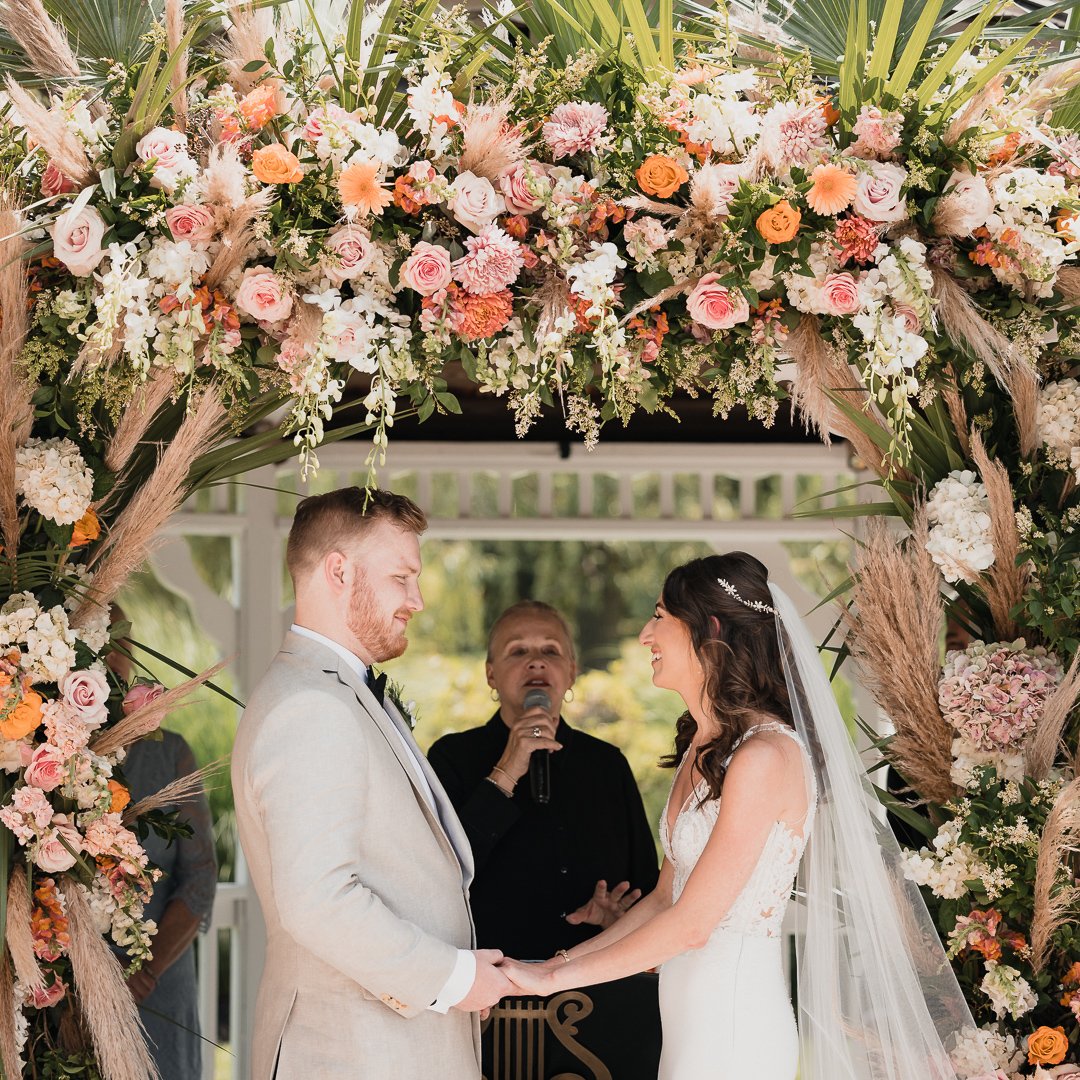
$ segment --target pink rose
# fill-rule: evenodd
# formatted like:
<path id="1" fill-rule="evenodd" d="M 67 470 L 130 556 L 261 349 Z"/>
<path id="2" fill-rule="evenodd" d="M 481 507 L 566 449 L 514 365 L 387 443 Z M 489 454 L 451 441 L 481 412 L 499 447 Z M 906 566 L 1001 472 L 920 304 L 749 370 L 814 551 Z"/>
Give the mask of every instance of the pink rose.
<path id="1" fill-rule="evenodd" d="M 67 774 L 66 760 L 63 754 L 54 746 L 45 743 L 38 746 L 33 752 L 25 773 L 26 783 L 45 791 L 52 791 L 65 781 Z"/>
<path id="2" fill-rule="evenodd" d="M 689 295 L 687 301 L 687 311 L 695 321 L 710 330 L 728 329 L 749 319 L 749 308 L 747 300 L 742 293 L 717 284 L 720 274 L 710 273 L 702 277 Z"/>
<path id="3" fill-rule="evenodd" d="M 76 863 L 76 854 L 82 850 L 82 842 L 79 834 L 66 815 L 57 814 L 52 817 L 51 825 L 37 845 L 34 855 L 34 862 L 44 873 L 58 873 L 69 869 Z"/>
<path id="4" fill-rule="evenodd" d="M 302 135 L 303 140 L 313 143 L 318 141 L 324 135 L 324 125 L 328 119 L 333 124 L 338 124 L 349 115 L 347 111 L 338 105 L 331 103 L 324 107 L 317 107 L 309 113 Z"/>
<path id="5" fill-rule="evenodd" d="M 906 199 L 902 194 L 902 187 L 907 178 L 907 171 L 900 166 L 886 162 L 868 162 L 868 171 L 860 171 L 858 178 L 858 188 L 852 205 L 855 212 L 868 220 L 884 223 L 891 223 L 904 220 L 907 213 Z"/>
<path id="6" fill-rule="evenodd" d="M 919 315 L 915 309 L 909 305 L 897 303 L 893 305 L 893 310 L 895 315 L 904 319 L 904 329 L 909 333 L 915 334 L 920 332 L 922 328 L 922 323 Z"/>
<path id="7" fill-rule="evenodd" d="M 261 323 L 275 323 L 285 320 L 290 315 L 293 305 L 293 296 L 281 279 L 270 268 L 255 266 L 245 270 L 244 276 L 235 298 L 235 307 Z"/>
<path id="8" fill-rule="evenodd" d="M 857 312 L 861 305 L 858 285 L 853 276 L 847 272 L 828 273 L 821 286 L 821 298 L 824 305 L 826 314 L 837 316 L 851 315 Z"/>
<path id="9" fill-rule="evenodd" d="M 476 175 L 468 171 L 459 174 L 449 188 L 449 203 L 454 218 L 473 233 L 477 233 L 505 210 L 505 200 L 494 188 L 488 179 Z"/>
<path id="10" fill-rule="evenodd" d="M 64 997 L 66 992 L 66 985 L 59 976 L 55 976 L 52 985 L 38 989 L 33 990 L 30 1001 L 36 1009 L 43 1009 L 54 1005 Z"/>
<path id="11" fill-rule="evenodd" d="M 91 728 L 97 727 L 107 719 L 106 703 L 109 695 L 109 684 L 104 672 L 93 670 L 69 671 L 60 681 L 58 685 L 65 703 L 73 714 L 81 719 Z"/>
<path id="12" fill-rule="evenodd" d="M 135 149 L 137 157 L 144 162 L 154 161 L 152 185 L 170 192 L 181 178 L 194 176 L 197 167 L 188 154 L 188 142 L 186 134 L 158 126 L 137 142 Z"/>
<path id="13" fill-rule="evenodd" d="M 60 194 L 69 193 L 76 190 L 76 184 L 63 173 L 54 161 L 50 160 L 47 165 L 42 177 L 40 185 L 42 194 L 48 197 L 54 197 Z"/>
<path id="14" fill-rule="evenodd" d="M 159 699 L 165 692 L 165 687 L 158 683 L 140 682 L 132 686 L 126 693 L 122 702 L 122 710 L 125 717 L 153 701 Z"/>
<path id="15" fill-rule="evenodd" d="M 361 229 L 348 225 L 328 236 L 325 245 L 326 251 L 337 258 L 327 259 L 324 266 L 324 273 L 333 285 L 339 286 L 345 281 L 359 277 L 369 265 L 374 254 L 374 248 L 369 238 Z"/>
<path id="16" fill-rule="evenodd" d="M 180 204 L 168 208 L 165 213 L 165 219 L 174 240 L 179 241 L 186 240 L 195 245 L 209 243 L 213 238 L 216 231 L 212 212 L 206 207 L 198 204 Z"/>
<path id="17" fill-rule="evenodd" d="M 421 241 L 416 244 L 412 252 L 400 269 L 400 282 L 424 296 L 429 296 L 445 288 L 451 281 L 451 261 L 448 250 L 440 246 Z"/>
<path id="18" fill-rule="evenodd" d="M 106 227 L 104 221 L 96 208 L 85 206 L 80 209 L 72 207 L 56 218 L 50 229 L 53 242 L 53 254 L 77 277 L 85 277 L 92 273 L 106 254 L 101 246 Z"/>
<path id="19" fill-rule="evenodd" d="M 954 237 L 966 237 L 985 224 L 994 211 L 994 200 L 983 177 L 956 169 L 949 179 L 944 193 L 935 206 L 932 224 L 937 234 Z"/>
<path id="20" fill-rule="evenodd" d="M 508 211 L 515 214 L 528 214 L 539 208 L 543 204 L 527 188 L 526 183 L 528 178 L 536 179 L 546 175 L 546 167 L 540 162 L 530 161 L 527 168 L 525 163 L 517 162 L 499 176 L 499 185 Z"/>

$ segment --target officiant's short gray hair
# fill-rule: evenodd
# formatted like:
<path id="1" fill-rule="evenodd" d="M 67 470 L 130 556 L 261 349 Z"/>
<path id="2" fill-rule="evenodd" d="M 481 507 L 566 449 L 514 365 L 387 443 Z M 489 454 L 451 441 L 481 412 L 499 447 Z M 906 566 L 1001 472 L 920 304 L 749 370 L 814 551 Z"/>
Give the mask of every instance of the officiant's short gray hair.
<path id="1" fill-rule="evenodd" d="M 388 521 L 404 531 L 419 535 L 426 530 L 428 523 L 425 513 L 409 497 L 389 491 L 351 486 L 304 498 L 298 505 L 289 534 L 286 551 L 287 566 L 294 581 L 312 570 L 328 553 L 352 547 L 372 525 L 381 520 Z"/>

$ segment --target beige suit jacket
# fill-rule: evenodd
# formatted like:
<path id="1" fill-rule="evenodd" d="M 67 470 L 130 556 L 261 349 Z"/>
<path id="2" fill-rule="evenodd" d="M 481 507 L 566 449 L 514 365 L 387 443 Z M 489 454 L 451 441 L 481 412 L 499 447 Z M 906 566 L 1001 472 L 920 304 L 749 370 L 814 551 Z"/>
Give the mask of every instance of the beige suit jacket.
<path id="1" fill-rule="evenodd" d="M 437 814 L 428 806 L 394 726 L 410 740 L 412 735 L 392 704 L 380 707 L 361 676 L 327 646 L 292 632 L 253 693 L 239 725 L 232 761 L 232 780 L 240 839 L 267 925 L 267 957 L 258 997 L 254 1034 L 252 1080 L 433 1080 L 478 1080 L 479 1034 L 475 1015 L 429 1011 L 453 969 L 458 948 L 472 948 L 475 936 L 467 899 L 473 870 L 467 837 L 436 775 L 416 751 L 437 803 Z"/>

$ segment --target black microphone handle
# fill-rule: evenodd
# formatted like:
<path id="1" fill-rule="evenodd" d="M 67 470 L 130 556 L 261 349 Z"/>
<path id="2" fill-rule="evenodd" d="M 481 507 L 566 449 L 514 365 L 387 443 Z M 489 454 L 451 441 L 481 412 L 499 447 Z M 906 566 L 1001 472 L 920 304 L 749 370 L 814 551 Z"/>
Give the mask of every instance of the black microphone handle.
<path id="1" fill-rule="evenodd" d="M 550 762 L 551 751 L 546 750 L 537 750 L 531 755 L 529 769 L 531 795 L 534 802 L 541 804 L 549 804 L 551 791 Z"/>

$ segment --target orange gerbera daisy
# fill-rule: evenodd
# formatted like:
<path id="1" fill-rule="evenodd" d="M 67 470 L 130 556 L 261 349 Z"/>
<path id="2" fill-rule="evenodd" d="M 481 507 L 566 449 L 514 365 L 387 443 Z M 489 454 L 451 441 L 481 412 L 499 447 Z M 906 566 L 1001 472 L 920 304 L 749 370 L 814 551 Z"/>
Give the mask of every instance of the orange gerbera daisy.
<path id="1" fill-rule="evenodd" d="M 382 186 L 378 180 L 379 164 L 375 162 L 358 162 L 345 168 L 340 175 L 338 181 L 338 188 L 343 204 L 347 207 L 355 208 L 365 215 L 370 213 L 381 214 L 384 209 L 393 202 L 393 194 Z"/>
<path id="2" fill-rule="evenodd" d="M 811 175 L 812 185 L 806 196 L 808 206 L 817 213 L 828 216 L 834 216 L 844 210 L 850 205 L 858 190 L 858 181 L 852 173 L 835 164 L 826 163 L 817 166 Z"/>

